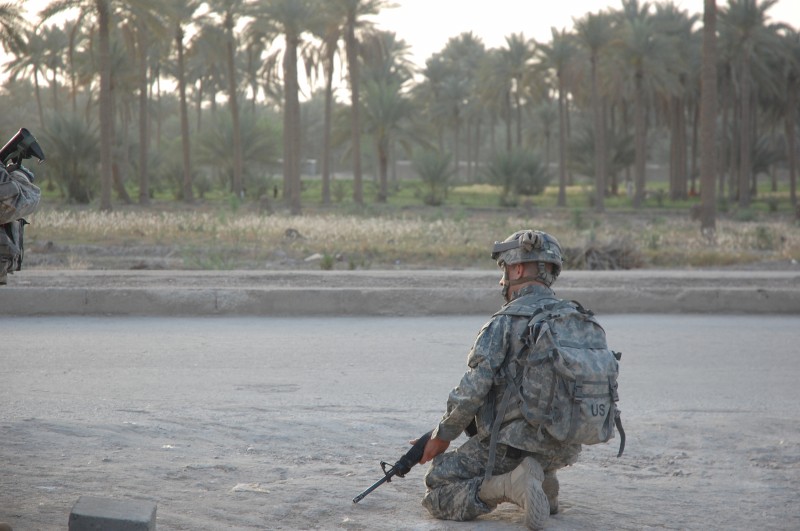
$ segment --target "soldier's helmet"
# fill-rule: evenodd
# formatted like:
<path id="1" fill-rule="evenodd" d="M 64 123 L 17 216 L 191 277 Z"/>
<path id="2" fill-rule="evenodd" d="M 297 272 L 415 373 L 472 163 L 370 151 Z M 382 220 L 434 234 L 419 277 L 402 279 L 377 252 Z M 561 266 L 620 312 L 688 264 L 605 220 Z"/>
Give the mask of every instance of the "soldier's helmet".
<path id="1" fill-rule="evenodd" d="M 558 277 L 563 267 L 562 249 L 556 238 L 542 231 L 528 229 L 517 231 L 501 242 L 495 242 L 492 252 L 492 259 L 497 261 L 498 266 L 502 267 L 522 263 L 531 262 L 548 263 L 552 264 L 552 278 L 548 285 Z"/>

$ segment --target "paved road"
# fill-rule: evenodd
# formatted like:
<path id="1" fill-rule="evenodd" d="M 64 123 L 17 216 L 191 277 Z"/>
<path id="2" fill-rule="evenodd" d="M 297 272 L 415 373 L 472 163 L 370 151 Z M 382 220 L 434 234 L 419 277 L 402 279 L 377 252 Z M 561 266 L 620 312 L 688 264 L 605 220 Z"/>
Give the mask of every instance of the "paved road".
<path id="1" fill-rule="evenodd" d="M 422 470 L 384 486 L 355 507 L 349 500 L 379 477 L 378 459 L 397 459 L 408 438 L 431 428 L 441 413 L 447 393 L 461 375 L 467 350 L 486 316 L 294 318 L 34 317 L 2 319 L 4 342 L 0 375 L 0 520 L 10 521 L 16 529 L 63 530 L 70 508 L 80 495 L 146 499 L 158 502 L 158 529 L 456 529 L 430 519 L 419 504 Z M 601 315 L 613 348 L 622 351 L 621 405 L 629 437 L 625 458 L 616 461 L 613 446 L 589 448 L 579 464 L 562 474 L 563 514 L 551 520 L 550 529 L 800 529 L 797 486 L 800 482 L 800 394 L 797 344 L 800 316 Z M 517 529 L 519 514 L 507 509 L 488 520 L 494 529 Z M 489 524 L 483 520 L 456 528 L 473 531 Z"/>

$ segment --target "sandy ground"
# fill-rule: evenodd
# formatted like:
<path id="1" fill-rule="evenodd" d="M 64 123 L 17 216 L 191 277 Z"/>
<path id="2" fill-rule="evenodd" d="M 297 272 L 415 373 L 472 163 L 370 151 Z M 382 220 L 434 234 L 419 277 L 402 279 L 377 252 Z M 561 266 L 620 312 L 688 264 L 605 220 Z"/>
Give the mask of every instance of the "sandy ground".
<path id="1" fill-rule="evenodd" d="M 521 528 L 522 514 L 511 504 L 470 524 L 432 520 L 421 506 L 423 466 L 383 486 L 355 506 L 350 500 L 382 476 L 378 461 L 395 461 L 407 448 L 407 440 L 431 428 L 441 414 L 447 394 L 463 373 L 466 353 L 485 316 L 446 316 L 442 317 L 238 318 L 45 317 L 3 318 L 0 382 L 0 520 L 9 522 L 16 531 L 66 529 L 70 509 L 81 495 L 154 501 L 158 506 L 158 530 L 350 529 L 365 530 L 508 530 Z M 562 513 L 549 520 L 548 529 L 800 529 L 800 438 L 800 362 L 797 357 L 798 316 L 612 315 L 603 318 L 612 346 L 622 351 L 621 404 L 628 436 L 626 455 L 616 460 L 616 443 L 587 448 L 578 464 L 560 473 Z"/>

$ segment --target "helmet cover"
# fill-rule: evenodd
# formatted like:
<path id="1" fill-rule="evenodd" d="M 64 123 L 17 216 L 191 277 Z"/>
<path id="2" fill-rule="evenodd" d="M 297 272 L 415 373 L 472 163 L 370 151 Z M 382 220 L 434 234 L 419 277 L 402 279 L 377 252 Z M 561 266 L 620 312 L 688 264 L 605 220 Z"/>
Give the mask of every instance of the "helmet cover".
<path id="1" fill-rule="evenodd" d="M 526 229 L 515 232 L 502 242 L 494 242 L 491 258 L 497 261 L 498 266 L 503 267 L 520 263 L 537 262 L 541 264 L 548 263 L 552 264 L 552 273 L 544 278 L 537 278 L 549 286 L 559 275 L 563 266 L 562 250 L 556 238 L 542 231 Z M 541 271 L 544 266 L 540 266 Z"/>

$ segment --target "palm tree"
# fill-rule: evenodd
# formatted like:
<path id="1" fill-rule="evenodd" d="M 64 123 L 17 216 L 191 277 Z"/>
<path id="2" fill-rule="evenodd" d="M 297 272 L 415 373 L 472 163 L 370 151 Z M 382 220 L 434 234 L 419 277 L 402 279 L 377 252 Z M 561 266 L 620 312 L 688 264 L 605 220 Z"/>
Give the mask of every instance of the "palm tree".
<path id="1" fill-rule="evenodd" d="M 590 13 L 575 22 L 577 38 L 582 47 L 588 51 L 591 71 L 591 102 L 595 143 L 594 160 L 595 192 L 595 209 L 599 212 L 603 212 L 605 208 L 604 204 L 607 174 L 606 139 L 604 118 L 605 114 L 604 103 L 600 93 L 599 68 L 600 54 L 606 49 L 613 37 L 611 16 L 601 12 L 599 13 Z"/>
<path id="2" fill-rule="evenodd" d="M 469 118 L 481 114 L 470 110 L 477 98 L 477 90 L 480 65 L 486 53 L 482 42 L 471 33 L 467 32 L 449 39 L 443 50 L 429 58 L 423 71 L 424 81 L 416 86 L 417 98 L 424 104 L 426 117 L 433 123 L 438 135 L 439 151 L 445 152 L 444 131 L 451 127 L 453 132 L 452 150 L 454 162 L 454 177 L 459 180 L 461 163 L 460 151 L 461 139 L 461 128 Z"/>
<path id="3" fill-rule="evenodd" d="M 441 54 L 441 58 L 444 62 L 444 74 L 447 78 L 442 80 L 439 92 L 440 104 L 444 108 L 445 122 L 454 128 L 454 137 L 452 150 L 454 161 L 454 179 L 460 180 L 461 157 L 460 152 L 460 133 L 462 125 L 474 116 L 480 117 L 480 113 L 474 110 L 474 104 L 477 94 L 478 74 L 481 62 L 485 56 L 486 52 L 482 41 L 470 32 L 465 32 L 449 40 Z"/>
<path id="4" fill-rule="evenodd" d="M 96 17 L 98 38 L 98 68 L 100 81 L 99 100 L 100 134 L 100 162 L 101 188 L 100 209 L 108 211 L 112 210 L 111 191 L 113 176 L 112 171 L 113 113 L 111 96 L 112 80 L 110 41 L 112 16 L 115 8 L 131 10 L 135 8 L 144 11 L 158 12 L 164 8 L 160 0 L 130 0 L 126 2 L 115 0 L 56 0 L 41 11 L 40 18 L 44 21 L 56 15 L 72 9 L 92 14 Z"/>
<path id="5" fill-rule="evenodd" d="M 566 116 L 567 78 L 567 70 L 574 59 L 576 48 L 573 37 L 564 30 L 560 31 L 551 27 L 552 41 L 548 44 L 539 43 L 538 50 L 541 60 L 541 66 L 555 73 L 558 93 L 559 125 L 559 179 L 558 206 L 566 206 L 567 158 L 567 120 Z M 596 175 L 596 186 L 600 191 L 597 196 L 603 197 L 604 185 L 599 179 L 600 175 Z M 602 202 L 599 211 L 603 211 Z"/>
<path id="6" fill-rule="evenodd" d="M 24 36 L 25 30 L 29 28 L 25 19 L 22 15 L 21 7 L 18 3 L 10 2 L 3 2 L 0 6 L 0 46 L 7 51 L 17 50 L 24 46 L 25 41 Z"/>
<path id="7" fill-rule="evenodd" d="M 490 121 L 489 128 L 490 133 L 489 148 L 492 153 L 497 152 L 497 142 L 495 133 L 497 121 L 502 119 L 507 125 L 507 150 L 511 150 L 510 118 L 508 96 L 511 90 L 511 81 L 504 76 L 503 60 L 499 49 L 489 49 L 479 64 L 477 71 L 476 88 L 477 104 L 486 110 Z"/>
<path id="8" fill-rule="evenodd" d="M 77 114 L 78 69 L 78 65 L 76 59 L 76 53 L 78 49 L 86 39 L 87 35 L 83 27 L 83 19 L 85 15 L 85 11 L 81 11 L 76 19 L 67 21 L 64 28 L 68 38 L 66 67 L 68 71 L 68 75 L 70 82 L 70 91 L 71 107 L 73 114 Z"/>
<path id="9" fill-rule="evenodd" d="M 172 0 L 173 10 L 171 23 L 173 30 L 177 64 L 176 74 L 179 96 L 183 176 L 182 183 L 182 195 L 185 202 L 190 203 L 194 200 L 192 171 L 191 167 L 189 126 L 188 117 L 188 108 L 186 92 L 187 85 L 186 80 L 186 71 L 185 48 L 184 42 L 185 34 L 184 26 L 192 21 L 193 16 L 200 4 L 197 0 Z"/>
<path id="10" fill-rule="evenodd" d="M 263 4 L 257 12 L 253 26 L 259 27 L 269 35 L 283 35 L 285 42 L 283 53 L 282 68 L 284 84 L 284 179 L 288 187 L 290 212 L 296 215 L 301 213 L 301 179 L 300 174 L 301 142 L 298 67 L 298 52 L 305 27 L 310 21 L 316 6 L 307 0 L 272 0 Z"/>
<path id="11" fill-rule="evenodd" d="M 739 129 L 739 146 L 738 203 L 741 208 L 747 208 L 751 201 L 750 183 L 753 176 L 752 159 L 752 151 L 754 134 L 753 107 L 753 94 L 754 70 L 761 70 L 763 58 L 785 53 L 777 31 L 784 26 L 767 23 L 767 12 L 778 0 L 729 0 L 728 8 L 720 13 L 720 20 L 722 24 L 721 32 L 725 33 L 727 41 L 738 60 L 737 64 L 739 93 L 737 111 L 740 118 Z"/>
<path id="12" fill-rule="evenodd" d="M 242 145 L 240 126 L 240 115 L 238 99 L 238 80 L 235 57 L 238 39 L 234 30 L 240 16 L 245 12 L 245 0 L 214 0 L 208 3 L 212 11 L 220 19 L 209 23 L 220 23 L 225 35 L 226 70 L 228 85 L 228 104 L 232 119 L 233 129 L 233 169 L 232 192 L 236 197 L 241 199 L 244 193 L 243 184 Z"/>
<path id="13" fill-rule="evenodd" d="M 379 173 L 379 183 L 378 202 L 386 203 L 388 196 L 388 185 L 387 172 L 391 146 L 395 140 L 401 141 L 410 152 L 410 135 L 408 126 L 412 114 L 410 100 L 404 95 L 403 85 L 410 80 L 412 75 L 409 62 L 406 58 L 409 48 L 405 41 L 397 40 L 394 33 L 380 32 L 374 34 L 365 42 L 363 47 L 364 61 L 363 79 L 364 97 L 363 101 L 365 129 L 375 143 Z"/>
<path id="14" fill-rule="evenodd" d="M 100 209 L 108 212 L 112 209 L 111 201 L 112 173 L 112 142 L 113 120 L 111 94 L 110 32 L 111 28 L 111 7 L 112 0 L 57 0 L 45 8 L 40 14 L 40 18 L 44 21 L 58 14 L 74 8 L 89 11 L 96 17 L 98 37 L 98 66 L 100 82 L 99 97 L 100 137 L 100 164 L 101 188 Z"/>
<path id="15" fill-rule="evenodd" d="M 13 55 L 12 59 L 6 64 L 5 69 L 8 73 L 12 82 L 21 77 L 33 76 L 34 94 L 36 100 L 40 127 L 45 125 L 44 115 L 41 97 L 41 91 L 39 81 L 39 76 L 43 69 L 45 52 L 44 39 L 35 31 L 31 30 L 25 32 L 25 39 L 23 44 L 14 44 L 14 47 L 10 49 Z"/>
<path id="16" fill-rule="evenodd" d="M 139 204 L 146 205 L 150 203 L 149 173 L 148 169 L 149 155 L 149 120 L 150 104 L 149 93 L 150 79 L 148 75 L 150 51 L 152 43 L 163 39 L 167 32 L 168 23 L 166 18 L 169 14 L 167 10 L 173 6 L 167 5 L 164 12 L 156 13 L 149 11 L 133 10 L 131 24 L 132 28 L 130 40 L 136 56 L 139 114 L 138 126 L 139 138 L 138 168 L 139 174 Z"/>
<path id="17" fill-rule="evenodd" d="M 790 199 L 793 207 L 797 208 L 797 155 L 796 124 L 798 101 L 797 95 L 800 90 L 800 32 L 789 30 L 786 35 L 785 40 L 789 54 L 784 68 L 786 79 L 786 105 L 785 128 L 787 152 L 787 159 L 789 167 L 790 185 Z"/>
<path id="18" fill-rule="evenodd" d="M 524 80 L 531 69 L 531 64 L 535 57 L 535 45 L 533 41 L 525 38 L 522 33 L 506 36 L 506 47 L 500 50 L 506 77 L 511 83 L 511 90 L 510 97 L 513 97 L 516 122 L 516 146 L 521 148 L 522 140 L 522 111 L 524 87 Z"/>
<path id="19" fill-rule="evenodd" d="M 100 82 L 99 105 L 101 144 L 100 154 L 102 183 L 101 188 L 101 199 L 100 208 L 107 211 L 111 211 L 111 191 L 113 180 L 112 156 L 113 140 L 113 121 L 111 65 L 110 38 L 111 15 L 110 8 L 110 0 L 95 0 L 99 32 L 99 66 Z"/>
<path id="20" fill-rule="evenodd" d="M 717 103 L 717 65 L 716 42 L 716 0 L 704 0 L 703 27 L 702 65 L 701 78 L 701 131 L 700 136 L 701 148 L 701 194 L 702 206 L 700 219 L 702 233 L 712 238 L 716 229 L 716 208 L 715 183 L 717 154 L 716 131 Z"/>
<path id="21" fill-rule="evenodd" d="M 678 85 L 674 90 L 661 91 L 660 98 L 668 114 L 670 137 L 669 188 L 671 200 L 687 199 L 689 176 L 687 128 L 687 115 L 692 107 L 692 100 L 696 98 L 692 90 L 697 84 L 694 78 L 699 67 L 696 60 L 698 45 L 693 27 L 697 21 L 697 15 L 690 16 L 671 3 L 657 4 L 653 20 L 658 32 L 662 34 L 673 43 L 675 53 L 667 67 L 677 79 Z"/>
<path id="22" fill-rule="evenodd" d="M 437 139 L 438 150 L 443 153 L 445 149 L 445 141 L 444 136 L 450 117 L 448 103 L 442 94 L 444 86 L 451 72 L 441 53 L 436 53 L 427 59 L 422 74 L 424 79 L 413 87 L 415 98 L 423 107 L 423 111 Z"/>
<path id="23" fill-rule="evenodd" d="M 44 54 L 43 53 L 44 66 L 50 73 L 51 77 L 49 81 L 52 93 L 53 105 L 53 112 L 58 113 L 58 81 L 59 73 L 65 66 L 63 54 L 63 50 L 68 46 L 68 36 L 62 28 L 54 24 L 39 29 L 38 32 L 43 40 Z"/>
<path id="24" fill-rule="evenodd" d="M 203 16 L 200 21 L 199 27 L 189 43 L 185 51 L 186 73 L 185 72 L 187 88 L 195 87 L 194 93 L 197 117 L 196 126 L 197 130 L 202 130 L 202 107 L 204 102 L 208 101 L 211 114 L 216 114 L 217 106 L 217 94 L 224 90 L 224 75 L 226 60 L 226 37 L 224 31 L 218 26 L 205 23 L 207 18 Z"/>
<path id="25" fill-rule="evenodd" d="M 343 4 L 339 2 L 323 1 L 318 7 L 317 16 L 311 20 L 311 31 L 320 41 L 318 52 L 320 56 L 319 65 L 323 71 L 325 96 L 323 126 L 323 146 L 321 156 L 322 203 L 326 205 L 331 203 L 330 179 L 331 175 L 331 152 L 332 148 L 331 135 L 333 111 L 333 85 L 336 57 L 339 52 L 339 43 L 343 33 L 343 26 L 346 21 L 346 13 L 343 9 Z"/>
<path id="26" fill-rule="evenodd" d="M 361 140 L 360 95 L 360 70 L 357 31 L 369 26 L 369 22 L 365 20 L 366 17 L 377 14 L 386 4 L 385 0 L 335 0 L 340 3 L 345 14 L 344 36 L 348 69 L 349 84 L 351 95 L 351 143 L 353 166 L 353 199 L 356 204 L 363 205 L 363 182 L 360 144 Z"/>
<path id="27" fill-rule="evenodd" d="M 650 4 L 646 2 L 640 4 L 638 0 L 623 0 L 623 11 L 619 24 L 619 33 L 613 44 L 617 54 L 616 60 L 620 63 L 620 71 L 626 74 L 633 93 L 634 121 L 636 156 L 634 167 L 634 183 L 635 187 L 633 204 L 636 209 L 642 206 L 645 194 L 647 146 L 647 98 L 657 90 L 674 90 L 677 86 L 677 80 L 668 68 L 672 61 L 671 56 L 674 52 L 674 43 L 666 36 L 656 31 L 650 11 Z"/>

